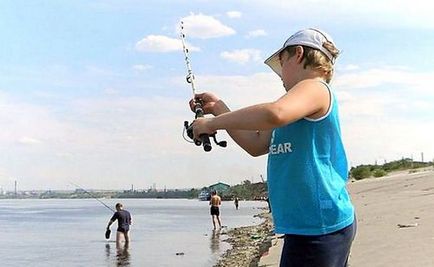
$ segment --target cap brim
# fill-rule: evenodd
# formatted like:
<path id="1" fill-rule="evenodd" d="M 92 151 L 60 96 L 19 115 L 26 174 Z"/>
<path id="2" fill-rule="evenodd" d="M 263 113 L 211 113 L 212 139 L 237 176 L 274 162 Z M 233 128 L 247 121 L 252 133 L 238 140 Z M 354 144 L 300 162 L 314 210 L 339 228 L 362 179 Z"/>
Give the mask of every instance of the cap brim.
<path id="1" fill-rule="evenodd" d="M 285 48 L 281 48 L 264 61 L 264 63 L 270 67 L 279 77 L 281 77 L 282 71 L 281 65 L 280 62 L 279 55 L 284 49 Z"/>

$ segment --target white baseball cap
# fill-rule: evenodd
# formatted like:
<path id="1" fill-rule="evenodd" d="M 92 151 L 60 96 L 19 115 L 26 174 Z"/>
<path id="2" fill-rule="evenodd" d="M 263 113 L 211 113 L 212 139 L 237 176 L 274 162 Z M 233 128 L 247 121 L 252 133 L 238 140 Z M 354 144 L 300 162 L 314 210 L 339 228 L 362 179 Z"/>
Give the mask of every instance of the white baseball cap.
<path id="1" fill-rule="evenodd" d="M 330 61 L 334 64 L 336 58 L 322 45 L 325 43 L 330 42 L 335 45 L 331 37 L 326 33 L 320 30 L 312 28 L 308 28 L 297 32 L 288 38 L 285 42 L 282 48 L 278 50 L 267 59 L 263 62 L 268 65 L 273 71 L 281 77 L 281 67 L 279 58 L 279 54 L 286 48 L 290 46 L 294 46 L 299 45 L 305 46 L 316 49 L 320 51 L 325 54 Z"/>

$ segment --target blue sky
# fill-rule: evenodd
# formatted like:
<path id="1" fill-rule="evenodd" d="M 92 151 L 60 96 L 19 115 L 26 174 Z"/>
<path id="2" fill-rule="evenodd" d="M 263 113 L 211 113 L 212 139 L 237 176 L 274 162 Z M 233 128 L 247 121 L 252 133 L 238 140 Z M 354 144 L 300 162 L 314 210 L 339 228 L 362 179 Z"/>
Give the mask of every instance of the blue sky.
<path id="1" fill-rule="evenodd" d="M 228 149 L 215 148 L 211 153 L 205 153 L 199 148 L 184 141 L 182 135 L 183 121 L 194 118 L 187 106 L 192 90 L 185 81 L 186 68 L 179 38 L 179 20 L 184 19 L 197 90 L 215 92 L 234 109 L 261 102 L 271 101 L 284 93 L 280 80 L 262 61 L 280 47 L 293 32 L 306 27 L 317 27 L 331 34 L 342 52 L 336 66 L 336 74 L 332 83 L 340 104 L 341 124 L 348 155 L 351 165 L 389 161 L 405 157 L 420 160 L 423 151 L 425 160 L 434 160 L 434 148 L 431 132 L 434 128 L 434 57 L 431 50 L 434 45 L 434 19 L 426 1 L 305 1 L 301 4 L 290 1 L 193 1 L 53 1 L 7 1 L 0 1 L 0 148 L 0 187 L 6 190 L 13 189 L 13 181 L 17 180 L 21 189 L 70 189 L 69 180 L 87 187 L 104 189 L 148 188 L 154 184 L 159 188 L 179 188 L 200 187 L 219 181 L 235 184 L 247 179 L 259 181 L 266 169 L 266 157 L 252 158 L 240 149 L 222 131 L 218 136 L 229 141 Z"/>

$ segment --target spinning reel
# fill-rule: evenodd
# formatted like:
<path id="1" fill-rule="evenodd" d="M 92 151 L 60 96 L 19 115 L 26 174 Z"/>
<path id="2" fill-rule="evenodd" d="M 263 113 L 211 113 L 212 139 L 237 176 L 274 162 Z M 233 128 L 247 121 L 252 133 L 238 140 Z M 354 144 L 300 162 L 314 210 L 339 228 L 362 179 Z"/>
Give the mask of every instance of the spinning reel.
<path id="1" fill-rule="evenodd" d="M 192 124 L 187 121 L 184 121 L 184 131 L 186 131 L 188 137 L 193 140 L 196 145 L 198 146 L 203 145 L 203 149 L 207 152 L 211 151 L 212 147 L 210 142 L 210 138 L 211 136 L 214 142 L 214 143 L 218 145 L 219 146 L 224 147 L 228 146 L 226 141 L 217 141 L 216 137 L 216 133 L 210 135 L 206 134 L 203 134 L 198 137 L 201 139 L 193 139 L 193 129 Z M 195 118 L 204 117 L 203 112 L 202 105 L 200 101 L 201 100 L 197 100 L 194 107 L 195 115 L 196 113 Z M 188 141 L 185 137 L 184 135 L 184 139 Z"/>

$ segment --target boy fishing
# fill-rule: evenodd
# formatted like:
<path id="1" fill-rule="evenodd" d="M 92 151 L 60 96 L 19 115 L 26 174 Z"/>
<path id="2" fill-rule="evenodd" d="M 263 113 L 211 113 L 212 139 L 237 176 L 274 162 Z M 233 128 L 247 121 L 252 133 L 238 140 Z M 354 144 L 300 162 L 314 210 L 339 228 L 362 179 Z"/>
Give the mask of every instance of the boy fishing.
<path id="1" fill-rule="evenodd" d="M 334 64 L 339 52 L 331 37 L 318 29 L 305 29 L 294 34 L 287 39 L 283 46 L 268 58 L 265 62 L 282 80 L 285 93 L 273 102 L 259 104 L 233 111 L 220 99 L 212 93 L 196 94 L 189 104 L 192 109 L 197 101 L 201 103 L 205 113 L 214 115 L 214 117 L 196 119 L 192 125 L 195 140 L 204 134 L 210 135 L 221 129 L 226 130 L 234 141 L 252 156 L 268 155 L 267 171 L 269 196 L 276 233 L 284 234 L 284 244 L 281 257 L 280 266 L 317 266 L 338 267 L 347 266 L 350 249 L 355 235 L 356 227 L 354 210 L 346 186 L 348 171 L 347 159 L 341 136 L 337 101 L 330 84 L 334 71 Z"/>

